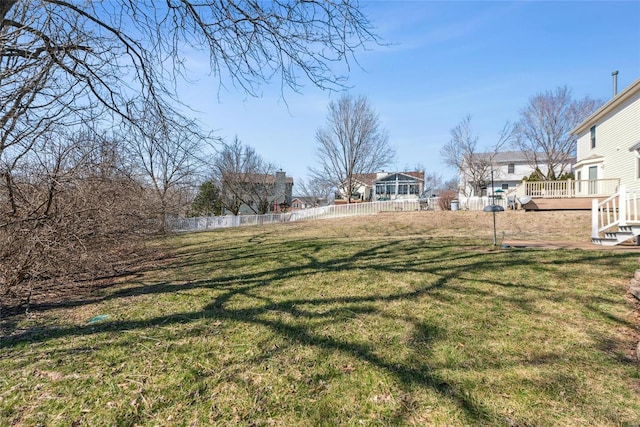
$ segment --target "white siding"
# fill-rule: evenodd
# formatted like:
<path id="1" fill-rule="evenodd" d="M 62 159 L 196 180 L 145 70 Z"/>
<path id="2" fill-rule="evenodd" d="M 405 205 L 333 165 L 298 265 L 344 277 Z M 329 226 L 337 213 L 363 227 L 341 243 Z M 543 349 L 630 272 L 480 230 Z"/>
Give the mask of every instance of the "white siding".
<path id="1" fill-rule="evenodd" d="M 510 189 L 516 187 L 522 183 L 523 178 L 528 177 L 535 171 L 535 167 L 532 167 L 529 163 L 525 163 L 521 161 L 509 161 L 505 162 L 496 162 L 494 169 L 494 190 L 500 189 L 503 184 L 508 184 Z M 463 172 L 459 172 L 459 186 L 460 188 L 459 197 L 462 198 L 466 196 L 481 196 L 478 194 L 473 194 L 472 187 L 467 180 L 468 176 Z M 514 163 L 514 173 L 508 174 L 508 163 Z M 542 164 L 538 166 L 541 171 L 546 174 L 548 169 L 546 164 Z M 488 187 L 488 195 L 493 192 Z M 488 175 L 486 180 L 490 180 L 490 175 Z"/>
<path id="2" fill-rule="evenodd" d="M 622 184 L 626 185 L 629 190 L 640 191 L 640 179 L 638 179 L 638 160 L 633 152 L 628 151 L 630 147 L 640 142 L 640 91 L 610 113 L 595 123 L 596 127 L 596 147 L 592 149 L 590 139 L 590 130 L 588 129 L 578 135 L 577 148 L 577 158 L 579 162 L 595 155 L 603 156 L 602 162 L 598 164 L 598 179 L 620 178 Z M 588 164 L 580 168 L 582 172 L 582 179 L 588 179 Z"/>

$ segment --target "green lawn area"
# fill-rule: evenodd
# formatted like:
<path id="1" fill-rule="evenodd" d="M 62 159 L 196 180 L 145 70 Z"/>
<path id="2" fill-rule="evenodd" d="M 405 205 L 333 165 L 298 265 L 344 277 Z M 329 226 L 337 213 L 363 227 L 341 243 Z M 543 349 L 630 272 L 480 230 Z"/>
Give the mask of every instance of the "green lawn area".
<path id="1" fill-rule="evenodd" d="M 289 426 L 344 425 L 475 425 L 540 426 L 633 425 L 640 424 L 640 366 L 635 359 L 633 308 L 624 291 L 638 264 L 637 253 L 575 250 L 507 250 L 491 248 L 491 238 L 436 237 L 421 221 L 403 221 L 403 215 L 370 217 L 235 229 L 175 236 L 156 244 L 173 252 L 170 260 L 123 278 L 88 298 L 33 313 L 12 323 L 13 334 L 0 342 L 0 425 L 4 426 L 267 425 Z M 87 323 L 92 316 L 109 315 L 103 322 Z"/>

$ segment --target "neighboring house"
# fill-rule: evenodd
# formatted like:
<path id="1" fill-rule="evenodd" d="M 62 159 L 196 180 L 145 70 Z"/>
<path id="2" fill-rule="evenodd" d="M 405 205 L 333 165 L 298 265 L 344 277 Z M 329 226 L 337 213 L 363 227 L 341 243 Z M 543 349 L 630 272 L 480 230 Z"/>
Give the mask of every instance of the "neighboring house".
<path id="1" fill-rule="evenodd" d="M 230 174 L 223 178 L 222 185 L 222 191 L 223 197 L 230 197 L 238 201 L 239 205 L 239 215 L 250 215 L 260 211 L 260 206 L 266 206 L 268 212 L 277 213 L 286 210 L 290 205 L 292 198 L 293 178 L 287 177 L 285 172 L 279 171 L 274 174 Z"/>
<path id="2" fill-rule="evenodd" d="M 303 197 L 299 196 L 295 197 L 291 200 L 290 209 L 292 211 L 317 207 L 321 206 L 326 205 L 326 199 L 321 199 L 317 197 Z"/>
<path id="3" fill-rule="evenodd" d="M 377 178 L 378 174 L 374 173 L 367 174 L 357 174 L 353 176 L 352 183 L 351 200 L 352 202 L 371 201 L 373 200 L 373 191 L 375 187 L 375 181 Z M 338 191 L 336 195 L 336 199 L 339 203 L 347 199 L 346 189 L 347 184 L 345 183 Z"/>
<path id="4" fill-rule="evenodd" d="M 589 180 L 587 189 L 592 194 L 611 194 L 616 191 L 618 183 L 625 186 L 630 191 L 640 191 L 640 78 L 628 87 L 616 95 L 574 129 L 570 132 L 577 137 L 577 161 L 574 167 L 576 180 Z M 611 191 L 604 191 L 598 187 L 609 188 Z"/>
<path id="5" fill-rule="evenodd" d="M 516 151 L 504 151 L 506 152 L 488 153 L 479 153 L 475 155 L 481 159 L 488 165 L 484 174 L 472 173 L 464 168 L 460 173 L 460 198 L 479 196 L 491 196 L 507 192 L 522 184 L 523 180 L 529 177 L 536 169 L 528 160 L 524 152 Z M 537 166 L 546 175 L 547 167 L 544 163 L 546 158 L 539 154 L 538 157 L 542 163 Z M 484 176 L 479 185 L 474 185 L 470 177 L 475 176 Z M 493 169 L 493 187 L 491 184 L 491 172 Z"/>
<path id="6" fill-rule="evenodd" d="M 352 201 L 400 200 L 403 199 L 418 199 L 424 190 L 424 171 L 400 172 L 382 172 L 367 174 L 359 174 L 354 177 L 354 183 L 352 193 Z M 341 190 L 338 198 L 346 201 L 347 198 L 344 190 Z"/>

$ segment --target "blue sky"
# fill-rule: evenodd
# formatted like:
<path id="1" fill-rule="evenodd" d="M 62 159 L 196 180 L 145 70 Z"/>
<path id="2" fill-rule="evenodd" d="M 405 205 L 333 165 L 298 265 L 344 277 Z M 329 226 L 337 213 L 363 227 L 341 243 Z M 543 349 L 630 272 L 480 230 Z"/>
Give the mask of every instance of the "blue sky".
<path id="1" fill-rule="evenodd" d="M 450 131 L 469 113 L 481 147 L 489 147 L 495 142 L 504 123 L 518 120 L 518 113 L 535 94 L 565 85 L 573 90 L 574 97 L 610 98 L 612 94 L 612 70 L 619 70 L 617 89 L 621 90 L 640 77 L 640 1 L 607 2 L 481 2 L 372 1 L 362 3 L 387 46 L 377 46 L 358 55 L 360 67 L 353 66 L 349 75 L 350 94 L 367 96 L 389 134 L 391 143 L 397 150 L 396 162 L 386 170 L 406 170 L 421 164 L 428 172 L 435 172 L 447 179 L 456 173 L 443 164 L 439 150 L 450 139 Z M 181 90 L 184 102 L 200 112 L 199 117 L 206 128 L 216 131 L 217 135 L 229 140 L 235 136 L 296 179 L 306 178 L 309 167 L 317 165 L 315 131 L 325 123 L 328 103 L 341 94 L 322 91 L 307 84 L 300 95 L 290 91 L 281 96 L 279 82 L 264 87 L 261 98 L 251 98 L 232 89 L 218 91 L 215 79 L 202 77 L 197 83 Z"/>

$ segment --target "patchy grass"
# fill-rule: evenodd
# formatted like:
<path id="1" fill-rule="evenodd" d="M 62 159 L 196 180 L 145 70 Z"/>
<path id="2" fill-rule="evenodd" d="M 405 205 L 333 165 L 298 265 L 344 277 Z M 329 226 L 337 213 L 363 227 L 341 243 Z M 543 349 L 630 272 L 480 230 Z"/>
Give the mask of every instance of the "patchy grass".
<path id="1" fill-rule="evenodd" d="M 633 356 L 637 327 L 624 289 L 637 266 L 637 253 L 571 250 L 503 250 L 490 247 L 490 231 L 462 229 L 459 222 L 452 223 L 449 235 L 443 225 L 434 228 L 435 213 L 416 213 L 227 230 L 178 236 L 161 243 L 163 248 L 173 248 L 173 259 L 101 289 L 98 293 L 14 319 L 12 334 L 0 342 L 0 425 L 407 425 L 489 425 L 530 426 L 640 424 L 640 369 Z M 103 313 L 109 318 L 89 325 L 88 320 Z"/>

